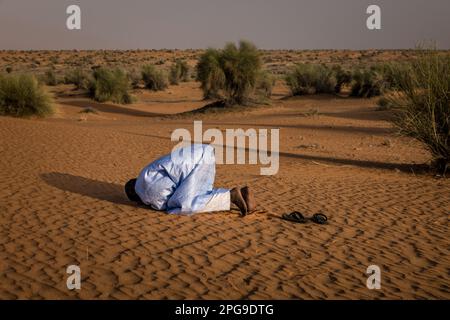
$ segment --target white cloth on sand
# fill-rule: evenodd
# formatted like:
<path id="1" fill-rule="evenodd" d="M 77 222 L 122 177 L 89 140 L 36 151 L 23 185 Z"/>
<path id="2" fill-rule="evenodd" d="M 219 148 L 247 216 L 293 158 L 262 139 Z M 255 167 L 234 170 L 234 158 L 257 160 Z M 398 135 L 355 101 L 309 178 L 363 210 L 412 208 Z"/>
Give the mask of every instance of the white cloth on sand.
<path id="1" fill-rule="evenodd" d="M 189 214 L 201 212 L 224 211 L 230 210 L 230 190 L 221 188 L 215 189 L 213 187 L 215 175 L 215 160 L 214 149 L 212 146 L 203 144 L 191 144 L 191 145 L 177 149 L 170 154 L 162 157 L 151 163 L 144 168 L 139 175 L 135 187 L 135 191 L 143 202 L 156 210 L 163 210 L 173 214 Z"/>

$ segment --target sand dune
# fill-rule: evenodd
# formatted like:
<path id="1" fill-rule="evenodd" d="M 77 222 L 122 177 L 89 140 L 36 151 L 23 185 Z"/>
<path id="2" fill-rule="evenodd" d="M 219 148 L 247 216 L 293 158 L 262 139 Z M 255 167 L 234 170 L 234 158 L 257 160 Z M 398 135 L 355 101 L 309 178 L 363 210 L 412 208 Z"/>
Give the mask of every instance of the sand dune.
<path id="1" fill-rule="evenodd" d="M 193 117 L 167 118 L 160 115 L 194 109 L 204 104 L 196 99 L 186 102 L 182 92 L 172 95 L 167 103 L 159 101 L 165 97 L 149 96 L 147 102 L 127 107 L 95 103 L 98 114 L 79 114 L 80 109 L 93 103 L 77 96 L 58 99 L 60 113 L 53 118 L 43 120 L 0 117 L 0 235 L 0 298 L 63 299 L 79 298 L 122 299 L 198 298 L 211 299 L 317 299 L 371 299 L 375 298 L 418 299 L 450 298 L 449 214 L 450 210 L 450 182 L 420 171 L 420 164 L 428 161 L 429 155 L 416 141 L 395 136 L 384 112 L 375 111 L 374 101 L 324 97 L 276 100 L 272 105 L 238 114 L 202 115 L 205 127 L 228 128 L 280 128 L 280 170 L 277 176 L 259 176 L 259 166 L 243 165 L 222 165 L 217 168 L 216 185 L 227 187 L 248 184 L 253 187 L 260 207 L 256 214 L 241 219 L 236 211 L 197 215 L 190 217 L 168 215 L 131 204 L 124 195 L 122 185 L 151 160 L 171 150 L 170 133 L 176 128 L 192 128 Z M 321 211 L 329 216 L 329 225 L 297 225 L 279 219 L 279 215 L 297 209 L 308 215 Z M 82 290 L 69 291 L 66 287 L 66 267 L 70 264 L 80 264 L 82 275 Z M 372 264 L 380 266 L 382 273 L 382 290 L 366 289 L 366 267 Z M 318 109 L 319 115 L 307 116 L 310 109 Z"/>

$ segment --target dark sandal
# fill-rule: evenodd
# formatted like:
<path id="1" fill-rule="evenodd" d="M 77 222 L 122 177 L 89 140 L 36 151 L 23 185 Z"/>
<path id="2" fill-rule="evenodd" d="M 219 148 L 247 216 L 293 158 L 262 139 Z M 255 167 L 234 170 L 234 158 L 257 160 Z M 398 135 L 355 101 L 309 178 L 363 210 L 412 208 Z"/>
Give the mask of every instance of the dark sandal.
<path id="1" fill-rule="evenodd" d="M 308 219 L 305 218 L 301 213 L 297 211 L 294 211 L 288 214 L 284 214 L 282 215 L 282 219 L 293 222 L 300 223 L 306 223 Z"/>
<path id="2" fill-rule="evenodd" d="M 318 213 L 314 214 L 311 218 L 305 218 L 302 213 L 301 213 L 297 211 L 294 211 L 288 214 L 283 214 L 281 218 L 288 221 L 299 223 L 306 223 L 309 221 L 311 221 L 317 224 L 326 224 L 327 220 L 328 220 L 326 216 L 322 213 Z"/>
<path id="3" fill-rule="evenodd" d="M 312 218 L 310 218 L 314 223 L 321 224 L 326 224 L 327 220 L 327 216 L 321 213 L 315 213 Z"/>

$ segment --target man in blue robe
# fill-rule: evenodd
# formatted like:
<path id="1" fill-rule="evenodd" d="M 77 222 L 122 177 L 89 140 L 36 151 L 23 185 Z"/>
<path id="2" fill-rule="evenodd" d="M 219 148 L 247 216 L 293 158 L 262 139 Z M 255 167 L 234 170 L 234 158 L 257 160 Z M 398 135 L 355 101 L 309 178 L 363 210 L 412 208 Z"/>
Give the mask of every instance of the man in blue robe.
<path id="1" fill-rule="evenodd" d="M 125 186 L 125 192 L 130 200 L 147 205 L 156 210 L 162 210 L 172 214 L 191 214 L 200 212 L 229 211 L 232 203 L 238 207 L 242 216 L 254 210 L 255 204 L 253 195 L 248 187 L 228 189 L 220 188 L 213 189 L 215 174 L 215 156 L 213 147 L 205 144 L 191 144 L 191 145 L 177 149 L 171 153 L 156 160 L 145 167 L 140 173 L 137 179 L 130 179 Z"/>

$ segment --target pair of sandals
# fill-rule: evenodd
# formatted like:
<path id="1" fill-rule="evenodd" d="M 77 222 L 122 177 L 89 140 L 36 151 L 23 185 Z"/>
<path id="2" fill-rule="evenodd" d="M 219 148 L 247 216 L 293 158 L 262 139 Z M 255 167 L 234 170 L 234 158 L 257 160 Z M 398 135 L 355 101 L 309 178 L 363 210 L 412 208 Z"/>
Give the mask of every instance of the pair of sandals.
<path id="1" fill-rule="evenodd" d="M 297 211 L 294 211 L 288 214 L 283 214 L 281 218 L 285 220 L 297 223 L 306 223 L 310 221 L 317 224 L 326 224 L 328 219 L 325 215 L 321 213 L 317 213 L 315 214 L 311 217 L 306 217 L 301 213 Z"/>

